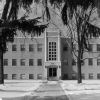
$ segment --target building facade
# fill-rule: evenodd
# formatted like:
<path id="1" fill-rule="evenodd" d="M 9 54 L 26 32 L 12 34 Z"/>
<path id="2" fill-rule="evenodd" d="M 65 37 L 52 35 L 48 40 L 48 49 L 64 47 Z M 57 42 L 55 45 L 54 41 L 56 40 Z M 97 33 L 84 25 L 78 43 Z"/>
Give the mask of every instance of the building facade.
<path id="1" fill-rule="evenodd" d="M 65 79 L 76 79 L 77 77 L 77 64 L 74 62 L 73 64 L 73 60 L 72 53 L 70 39 L 63 37 L 59 31 L 45 31 L 41 36 L 32 38 L 28 37 L 19 36 L 15 38 L 13 43 L 8 43 L 8 49 L 6 53 L 4 55 L 4 75 L 5 79 L 14 79 L 18 80 L 21 79 L 25 80 L 32 79 L 54 80 Z M 100 60 L 99 56 L 100 50 L 100 45 L 98 41 L 100 41 L 99 39 L 91 39 L 90 42 L 90 51 L 84 53 L 84 57 L 85 59 L 82 64 L 82 78 L 85 79 L 100 79 Z"/>

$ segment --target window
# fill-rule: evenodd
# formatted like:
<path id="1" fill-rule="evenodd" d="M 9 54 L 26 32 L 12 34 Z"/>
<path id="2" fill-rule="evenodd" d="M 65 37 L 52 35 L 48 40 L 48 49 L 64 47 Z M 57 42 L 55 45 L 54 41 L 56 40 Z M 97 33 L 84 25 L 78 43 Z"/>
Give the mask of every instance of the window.
<path id="1" fill-rule="evenodd" d="M 42 44 L 37 44 L 37 51 L 40 52 L 42 51 Z"/>
<path id="2" fill-rule="evenodd" d="M 83 67 L 85 63 L 84 60 L 81 60 L 81 64 Z"/>
<path id="3" fill-rule="evenodd" d="M 8 74 L 4 74 L 4 79 L 8 79 Z"/>
<path id="4" fill-rule="evenodd" d="M 17 75 L 16 74 L 12 74 L 12 79 L 17 79 Z"/>
<path id="5" fill-rule="evenodd" d="M 33 59 L 29 59 L 29 66 L 33 66 L 34 64 L 34 60 Z"/>
<path id="6" fill-rule="evenodd" d="M 68 78 L 68 74 L 64 74 L 63 76 L 63 80 L 67 80 Z"/>
<path id="7" fill-rule="evenodd" d="M 12 66 L 17 66 L 17 60 L 16 59 L 12 59 Z"/>
<path id="8" fill-rule="evenodd" d="M 98 59 L 97 60 L 97 65 L 100 65 L 100 58 Z"/>
<path id="9" fill-rule="evenodd" d="M 76 65 L 76 63 L 74 59 L 72 59 L 72 65 Z"/>
<path id="10" fill-rule="evenodd" d="M 20 79 L 25 79 L 25 74 L 20 74 Z"/>
<path id="11" fill-rule="evenodd" d="M 37 77 L 37 79 L 42 79 L 42 74 L 38 74 Z"/>
<path id="12" fill-rule="evenodd" d="M 66 44 L 65 46 L 64 44 L 63 51 L 67 51 L 68 49 L 68 45 Z"/>
<path id="13" fill-rule="evenodd" d="M 25 51 L 25 45 L 23 44 L 20 45 L 20 50 L 23 51 Z"/>
<path id="14" fill-rule="evenodd" d="M 21 59 L 20 61 L 20 65 L 23 66 L 25 66 L 25 59 Z"/>
<path id="15" fill-rule="evenodd" d="M 49 51 L 48 49 L 49 53 L 48 56 L 49 54 L 48 60 L 57 60 L 57 56 L 56 51 L 57 53 L 56 46 L 56 42 L 49 42 Z"/>
<path id="16" fill-rule="evenodd" d="M 4 59 L 3 64 L 4 66 L 8 66 L 8 59 Z"/>
<path id="17" fill-rule="evenodd" d="M 37 65 L 40 66 L 42 66 L 42 59 L 38 59 L 37 61 Z"/>
<path id="18" fill-rule="evenodd" d="M 89 58 L 88 61 L 88 65 L 92 66 L 93 64 L 93 58 Z"/>
<path id="19" fill-rule="evenodd" d="M 17 51 L 17 48 L 15 44 L 13 44 L 12 47 L 12 51 Z"/>
<path id="20" fill-rule="evenodd" d="M 33 44 L 29 44 L 29 52 L 35 51 L 34 50 L 34 45 Z"/>
<path id="21" fill-rule="evenodd" d="M 100 44 L 97 44 L 97 51 L 100 51 Z"/>
<path id="22" fill-rule="evenodd" d="M 29 74 L 29 79 L 34 79 L 34 74 Z"/>
<path id="23" fill-rule="evenodd" d="M 93 50 L 93 44 L 89 44 L 89 52 L 92 52 Z"/>
<path id="24" fill-rule="evenodd" d="M 73 80 L 76 79 L 76 74 L 74 73 L 72 73 L 72 78 Z"/>
<path id="25" fill-rule="evenodd" d="M 100 73 L 97 74 L 97 79 L 100 79 Z"/>
<path id="26" fill-rule="evenodd" d="M 93 73 L 89 73 L 89 79 L 93 79 Z"/>
<path id="27" fill-rule="evenodd" d="M 82 79 L 85 79 L 85 76 L 82 72 L 82 77 L 81 75 Z"/>

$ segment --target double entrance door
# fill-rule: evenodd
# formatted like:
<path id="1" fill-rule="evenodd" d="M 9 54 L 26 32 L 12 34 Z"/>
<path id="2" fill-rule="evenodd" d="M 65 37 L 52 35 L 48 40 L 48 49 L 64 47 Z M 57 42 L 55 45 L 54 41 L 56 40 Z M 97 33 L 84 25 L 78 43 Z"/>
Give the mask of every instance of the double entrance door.
<path id="1" fill-rule="evenodd" d="M 55 80 L 57 76 L 57 68 L 48 68 L 48 79 L 51 80 Z"/>

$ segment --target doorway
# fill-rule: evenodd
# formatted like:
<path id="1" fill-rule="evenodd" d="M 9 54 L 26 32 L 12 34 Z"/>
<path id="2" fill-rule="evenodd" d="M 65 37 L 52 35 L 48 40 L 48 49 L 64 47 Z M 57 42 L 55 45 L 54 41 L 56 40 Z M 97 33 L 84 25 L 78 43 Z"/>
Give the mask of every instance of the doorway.
<path id="1" fill-rule="evenodd" d="M 57 75 L 57 68 L 49 68 L 49 74 L 48 72 L 49 76 L 50 77 L 56 77 Z"/>

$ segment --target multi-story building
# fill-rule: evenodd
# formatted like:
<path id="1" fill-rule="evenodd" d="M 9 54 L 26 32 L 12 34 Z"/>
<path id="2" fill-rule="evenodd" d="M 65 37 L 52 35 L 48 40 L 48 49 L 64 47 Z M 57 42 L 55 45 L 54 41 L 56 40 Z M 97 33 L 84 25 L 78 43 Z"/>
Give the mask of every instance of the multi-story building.
<path id="1" fill-rule="evenodd" d="M 4 75 L 5 79 L 47 79 L 51 80 L 66 79 L 76 79 L 77 77 L 77 67 L 76 63 L 73 63 L 73 61 L 70 39 L 68 38 L 63 37 L 61 33 L 57 30 L 52 30 L 50 31 L 45 31 L 41 36 L 37 37 L 30 38 L 30 37 L 19 36 L 15 37 L 14 42 L 12 43 L 8 43 L 8 50 L 4 55 Z M 87 50 L 84 54 L 84 59 L 85 59 L 82 64 L 82 78 L 85 79 L 100 79 L 100 59 L 99 55 L 100 51 L 100 45 L 99 43 L 100 39 L 98 38 L 94 39 L 90 39 L 90 50 L 88 53 Z"/>

